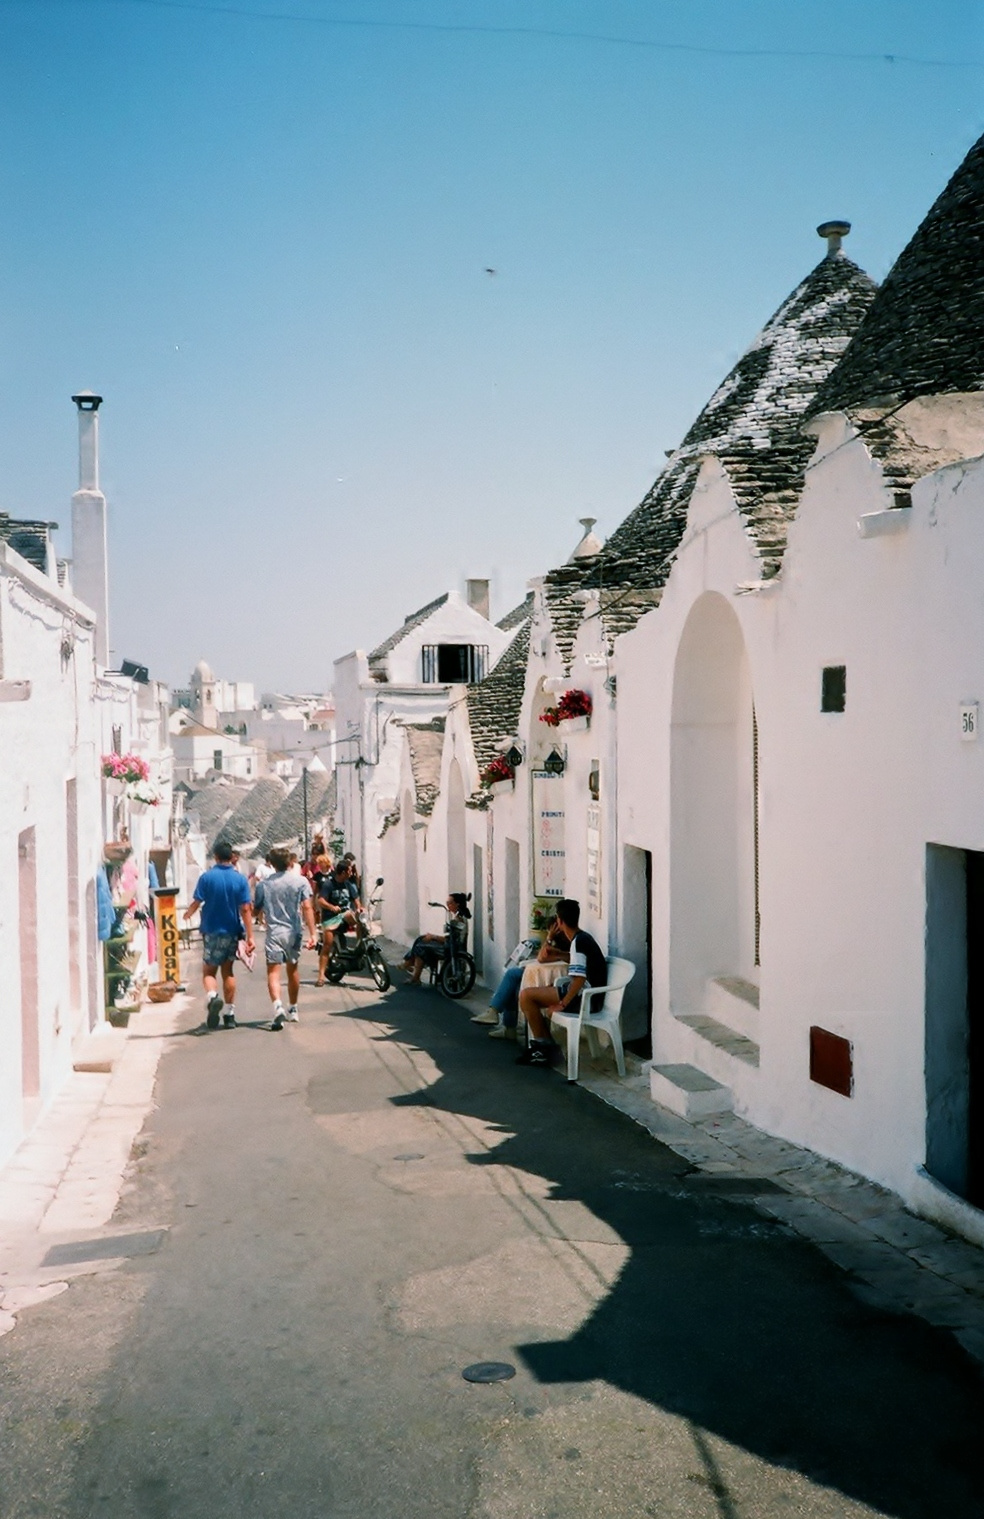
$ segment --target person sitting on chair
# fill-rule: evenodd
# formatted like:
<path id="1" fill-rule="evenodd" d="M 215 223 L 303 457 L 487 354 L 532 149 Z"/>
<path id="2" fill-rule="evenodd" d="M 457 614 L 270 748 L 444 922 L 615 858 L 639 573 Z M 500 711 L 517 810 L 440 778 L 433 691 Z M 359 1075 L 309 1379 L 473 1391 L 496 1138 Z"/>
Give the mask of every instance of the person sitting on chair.
<path id="1" fill-rule="evenodd" d="M 317 985 L 322 987 L 325 983 L 327 965 L 330 957 L 336 931 L 350 927 L 361 937 L 361 927 L 357 915 L 362 909 L 357 887 L 352 880 L 348 864 L 341 859 L 330 874 L 323 876 L 318 887 L 317 904 L 322 913 L 321 936 Z"/>
<path id="2" fill-rule="evenodd" d="M 556 1057 L 557 1050 L 550 1032 L 549 1020 L 555 1012 L 567 1009 L 581 994 L 585 986 L 604 987 L 607 981 L 607 964 L 604 954 L 592 936 L 579 928 L 580 907 L 576 900 L 563 899 L 557 902 L 556 921 L 561 934 L 570 944 L 569 976 L 562 977 L 552 986 L 527 988 L 520 992 L 519 1005 L 527 1023 L 530 1039 L 527 1049 L 518 1059 L 517 1063 L 536 1066 L 549 1066 Z"/>
<path id="3" fill-rule="evenodd" d="M 541 963 L 567 963 L 569 956 L 569 942 L 559 929 L 555 921 L 542 943 L 537 946 L 534 940 L 523 940 L 515 948 L 506 964 L 501 979 L 490 1000 L 489 1008 L 472 1016 L 471 1022 L 482 1025 L 492 1025 L 489 1038 L 516 1040 L 517 1034 L 520 989 L 526 965 L 535 959 Z"/>
<path id="4" fill-rule="evenodd" d="M 447 942 L 447 934 L 424 934 L 417 937 L 404 958 L 404 967 L 409 977 L 409 984 L 419 985 L 425 966 L 433 971 Z M 471 916 L 465 893 L 450 893 L 446 901 L 446 907 L 452 922 L 465 923 Z"/>

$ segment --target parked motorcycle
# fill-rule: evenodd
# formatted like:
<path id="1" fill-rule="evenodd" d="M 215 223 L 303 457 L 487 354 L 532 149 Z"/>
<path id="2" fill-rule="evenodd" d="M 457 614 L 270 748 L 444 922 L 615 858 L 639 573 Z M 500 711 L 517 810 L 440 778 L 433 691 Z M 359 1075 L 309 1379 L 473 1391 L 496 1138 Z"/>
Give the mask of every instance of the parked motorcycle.
<path id="1" fill-rule="evenodd" d="M 476 977 L 476 967 L 473 957 L 466 951 L 467 935 L 467 923 L 454 917 L 443 902 L 428 902 L 430 906 L 443 909 L 445 913 L 445 944 L 442 948 L 436 971 L 432 970 L 431 979 L 436 979 L 443 993 L 450 998 L 457 999 L 464 997 L 472 990 Z M 466 900 L 471 900 L 469 893 Z"/>

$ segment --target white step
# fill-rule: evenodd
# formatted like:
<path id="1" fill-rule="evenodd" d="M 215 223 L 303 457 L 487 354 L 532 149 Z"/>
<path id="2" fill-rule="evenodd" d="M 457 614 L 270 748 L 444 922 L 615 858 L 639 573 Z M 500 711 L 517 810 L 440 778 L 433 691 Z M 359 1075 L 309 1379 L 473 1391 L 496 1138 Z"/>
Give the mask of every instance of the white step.
<path id="1" fill-rule="evenodd" d="M 715 1113 L 733 1111 L 733 1096 L 731 1089 L 689 1064 L 652 1065 L 650 1072 L 650 1093 L 654 1101 L 687 1120 Z"/>
<path id="2" fill-rule="evenodd" d="M 703 1012 L 756 1043 L 760 1042 L 759 989 L 754 983 L 740 976 L 723 974 L 709 979 L 706 985 Z"/>

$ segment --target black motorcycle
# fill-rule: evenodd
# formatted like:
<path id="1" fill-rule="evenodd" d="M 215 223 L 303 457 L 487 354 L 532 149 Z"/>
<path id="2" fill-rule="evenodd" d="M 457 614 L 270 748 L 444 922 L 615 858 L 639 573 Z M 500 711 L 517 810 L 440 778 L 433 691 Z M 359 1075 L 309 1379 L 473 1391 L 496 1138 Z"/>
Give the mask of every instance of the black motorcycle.
<path id="1" fill-rule="evenodd" d="M 429 902 L 430 906 L 444 909 L 446 917 L 444 946 L 439 950 L 438 965 L 431 970 L 432 983 L 436 979 L 443 993 L 450 998 L 457 999 L 464 997 L 472 990 L 476 977 L 476 967 L 473 957 L 467 951 L 467 923 L 452 916 L 444 902 Z"/>
<path id="2" fill-rule="evenodd" d="M 378 944 L 371 934 L 371 920 L 373 908 L 382 900 L 377 894 L 369 900 L 368 910 L 356 914 L 359 927 L 358 932 L 350 928 L 335 930 L 331 952 L 325 968 L 326 980 L 332 984 L 339 984 L 346 974 L 369 973 L 381 993 L 391 986 L 390 972 Z M 383 878 L 378 878 L 375 884 L 377 889 L 384 884 Z"/>

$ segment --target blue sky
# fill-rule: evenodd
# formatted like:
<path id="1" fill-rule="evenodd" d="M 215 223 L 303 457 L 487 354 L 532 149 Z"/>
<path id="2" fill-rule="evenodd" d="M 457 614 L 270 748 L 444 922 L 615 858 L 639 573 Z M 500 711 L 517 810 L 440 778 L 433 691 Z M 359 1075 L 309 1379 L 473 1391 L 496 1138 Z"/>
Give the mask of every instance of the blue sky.
<path id="1" fill-rule="evenodd" d="M 76 466 L 73 391 L 86 385 L 102 392 L 102 480 L 111 504 L 112 645 L 177 684 L 203 653 L 220 673 L 292 689 L 328 686 L 336 655 L 378 641 L 413 608 L 469 575 L 490 575 L 498 615 L 522 597 L 527 579 L 566 557 L 588 512 L 607 533 L 634 507 L 722 375 L 823 250 L 814 225 L 836 215 L 855 223 L 846 251 L 881 279 L 984 124 L 982 6 L 969 0 L 687 0 L 242 0 L 178 6 L 144 0 L 0 0 L 0 509 L 67 522 Z"/>

